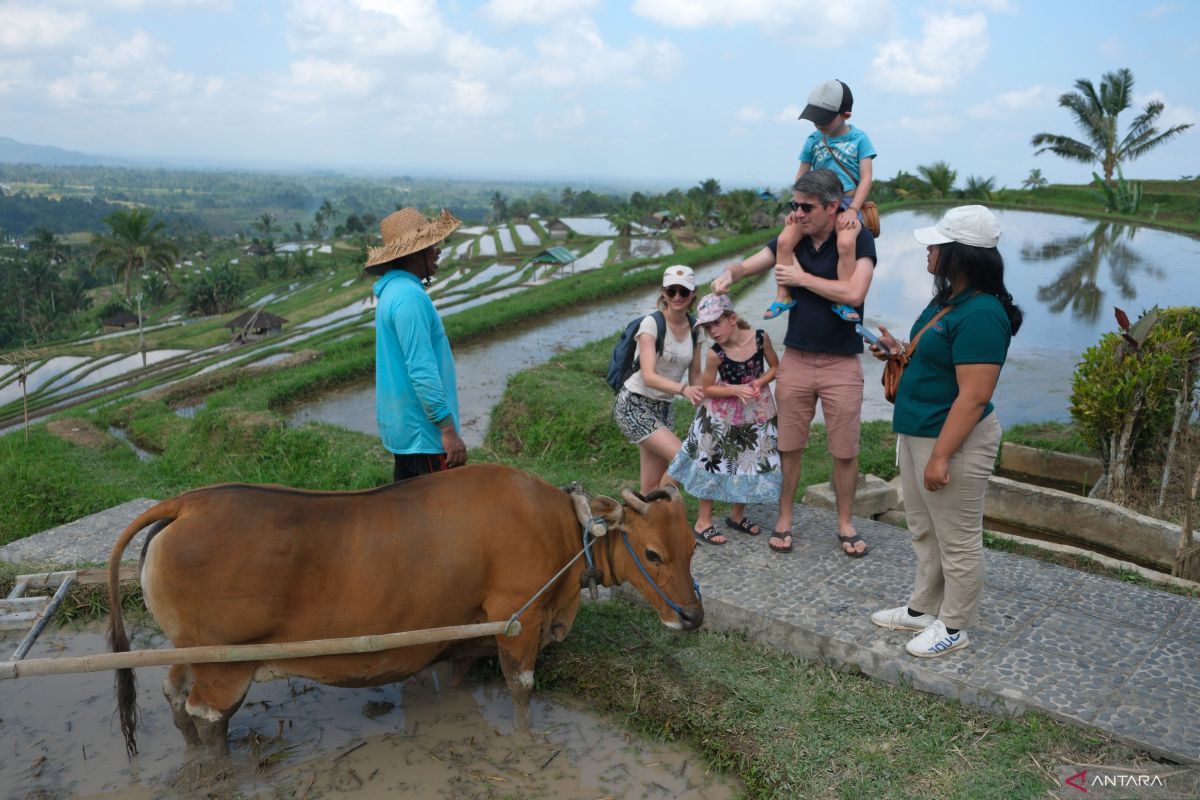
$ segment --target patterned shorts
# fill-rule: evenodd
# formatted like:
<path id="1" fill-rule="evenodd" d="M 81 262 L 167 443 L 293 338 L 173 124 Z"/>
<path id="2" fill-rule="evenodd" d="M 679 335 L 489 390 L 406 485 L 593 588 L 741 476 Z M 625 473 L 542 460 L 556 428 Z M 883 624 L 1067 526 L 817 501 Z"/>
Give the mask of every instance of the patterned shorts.
<path id="1" fill-rule="evenodd" d="M 674 429 L 675 416 L 672 402 L 656 400 L 634 393 L 623 387 L 618 394 L 613 412 L 614 419 L 621 432 L 631 443 L 638 444 L 660 428 Z"/>

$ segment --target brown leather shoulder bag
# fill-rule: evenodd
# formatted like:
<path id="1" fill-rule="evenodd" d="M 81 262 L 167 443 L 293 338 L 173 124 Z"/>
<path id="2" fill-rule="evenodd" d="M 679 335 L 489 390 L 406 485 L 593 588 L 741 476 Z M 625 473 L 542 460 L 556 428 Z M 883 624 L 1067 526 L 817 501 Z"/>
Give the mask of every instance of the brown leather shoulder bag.
<path id="1" fill-rule="evenodd" d="M 895 403 L 898 389 L 903 372 L 910 361 L 922 335 L 940 319 L 952 309 L 951 305 L 946 305 L 933 316 L 930 320 L 901 352 L 890 355 L 885 363 L 881 381 L 884 391 L 885 399 L 891 403 Z"/>

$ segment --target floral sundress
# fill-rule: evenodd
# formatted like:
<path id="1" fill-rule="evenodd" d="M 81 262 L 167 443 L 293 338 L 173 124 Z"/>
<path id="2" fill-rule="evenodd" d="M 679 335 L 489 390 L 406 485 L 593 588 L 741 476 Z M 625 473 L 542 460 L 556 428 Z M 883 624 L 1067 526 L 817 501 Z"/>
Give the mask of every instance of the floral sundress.
<path id="1" fill-rule="evenodd" d="M 678 481 L 695 497 L 734 503 L 772 503 L 778 500 L 780 489 L 779 455 L 777 446 L 776 407 L 770 388 L 766 386 L 756 399 L 746 400 L 735 397 L 707 398 L 698 408 L 687 437 L 668 469 L 669 474 Z M 722 347 L 715 343 L 710 347 L 718 359 L 717 385 L 739 385 L 748 383 L 762 376 L 766 369 L 763 330 L 756 330 L 756 351 L 748 360 L 739 362 L 730 359 Z"/>

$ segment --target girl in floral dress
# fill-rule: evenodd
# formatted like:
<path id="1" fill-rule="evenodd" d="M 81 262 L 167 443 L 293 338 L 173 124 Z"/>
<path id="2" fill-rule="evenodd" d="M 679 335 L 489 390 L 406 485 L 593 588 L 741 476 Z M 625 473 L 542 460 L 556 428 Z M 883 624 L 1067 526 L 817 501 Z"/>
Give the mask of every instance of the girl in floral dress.
<path id="1" fill-rule="evenodd" d="M 765 331 L 754 329 L 736 314 L 727 295 L 709 294 L 700 301 L 696 323 L 713 341 L 703 372 L 704 401 L 699 407 L 686 440 L 667 472 L 701 502 L 694 533 L 699 541 L 723 545 L 728 539 L 713 526 L 713 503 L 717 500 L 732 503 L 731 515 L 724 520 L 727 528 L 756 536 L 762 528 L 744 516 L 747 503 L 777 503 L 780 490 L 779 456 L 777 451 L 776 408 L 769 386 L 776 373 L 778 358 Z"/>

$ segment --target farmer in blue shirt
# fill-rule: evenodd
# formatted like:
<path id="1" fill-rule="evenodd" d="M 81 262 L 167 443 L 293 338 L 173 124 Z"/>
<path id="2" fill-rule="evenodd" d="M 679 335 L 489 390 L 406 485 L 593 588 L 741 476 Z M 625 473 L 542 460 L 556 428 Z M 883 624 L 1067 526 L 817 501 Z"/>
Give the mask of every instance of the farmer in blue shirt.
<path id="1" fill-rule="evenodd" d="M 466 463 L 466 447 L 458 432 L 459 418 L 454 361 L 443 324 L 425 290 L 438 268 L 439 243 L 459 226 L 460 221 L 444 210 L 439 218 L 427 219 L 415 208 L 404 208 L 381 220 L 383 246 L 369 249 L 365 273 L 380 276 L 373 288 L 376 298 L 376 388 L 377 420 L 384 447 L 394 455 L 394 481 L 402 480 L 462 465 Z"/>

